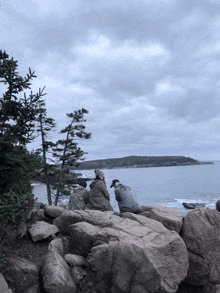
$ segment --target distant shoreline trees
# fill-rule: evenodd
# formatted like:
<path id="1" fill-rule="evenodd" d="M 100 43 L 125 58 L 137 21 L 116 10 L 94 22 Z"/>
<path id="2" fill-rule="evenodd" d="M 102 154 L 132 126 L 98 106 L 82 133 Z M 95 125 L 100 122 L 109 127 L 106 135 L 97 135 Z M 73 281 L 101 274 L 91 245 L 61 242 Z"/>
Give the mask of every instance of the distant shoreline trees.
<path id="1" fill-rule="evenodd" d="M 81 167 L 84 170 L 88 169 L 121 168 L 125 168 L 156 167 L 177 166 L 192 165 L 196 165 L 200 164 L 200 162 L 189 157 L 179 156 L 126 156 L 128 157 L 117 158 L 105 159 L 88 161 L 82 162 Z"/>

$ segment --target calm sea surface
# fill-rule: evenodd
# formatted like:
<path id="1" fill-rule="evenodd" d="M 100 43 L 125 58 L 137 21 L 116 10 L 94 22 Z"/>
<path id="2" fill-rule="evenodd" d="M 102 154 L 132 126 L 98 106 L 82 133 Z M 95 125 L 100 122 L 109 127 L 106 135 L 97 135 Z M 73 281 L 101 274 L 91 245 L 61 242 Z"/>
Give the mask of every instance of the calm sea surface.
<path id="1" fill-rule="evenodd" d="M 115 211 L 118 211 L 118 207 L 114 194 L 114 189 L 110 187 L 112 179 L 119 179 L 122 183 L 131 187 L 136 193 L 140 205 L 162 205 L 181 211 L 184 215 L 189 211 L 184 208 L 182 204 L 183 202 L 192 203 L 205 203 L 207 207 L 214 209 L 216 201 L 220 198 L 220 162 L 215 162 L 214 164 L 206 165 L 190 166 L 168 167 L 144 168 L 112 169 L 103 169 L 106 181 L 107 187 L 111 197 L 111 203 Z M 35 184 L 33 191 L 39 202 L 47 203 L 45 184 Z M 93 170 L 77 170 L 76 173 L 82 173 L 84 177 L 93 178 L 94 174 Z M 66 203 L 68 202 L 68 198 L 62 198 L 62 202 Z M 89 189 L 90 182 L 88 181 L 87 189 Z"/>

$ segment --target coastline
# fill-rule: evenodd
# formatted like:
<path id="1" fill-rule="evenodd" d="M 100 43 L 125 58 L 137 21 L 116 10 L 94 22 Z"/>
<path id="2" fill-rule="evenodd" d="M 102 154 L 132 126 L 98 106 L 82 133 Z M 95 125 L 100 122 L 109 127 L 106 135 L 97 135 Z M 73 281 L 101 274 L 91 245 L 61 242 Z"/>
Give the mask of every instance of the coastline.
<path id="1" fill-rule="evenodd" d="M 208 165 L 214 164 L 214 162 L 200 162 L 196 163 L 192 163 L 176 164 L 172 164 L 156 165 L 148 164 L 140 165 L 122 166 L 118 166 L 112 167 L 102 166 L 98 168 L 102 169 L 120 169 L 137 168 L 149 168 L 166 167 L 178 167 L 191 166 Z M 81 170 L 92 170 L 95 168 L 84 168 Z M 72 169 L 71 171 L 73 171 Z"/>

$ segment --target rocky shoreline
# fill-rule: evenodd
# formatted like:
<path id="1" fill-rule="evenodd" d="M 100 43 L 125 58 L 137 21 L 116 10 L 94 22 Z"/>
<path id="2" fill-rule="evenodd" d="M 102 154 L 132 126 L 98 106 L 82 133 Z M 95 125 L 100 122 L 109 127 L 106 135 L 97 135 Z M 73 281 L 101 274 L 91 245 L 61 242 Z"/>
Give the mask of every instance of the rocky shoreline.
<path id="1" fill-rule="evenodd" d="M 45 179 L 45 175 L 44 170 L 43 168 L 39 169 L 35 169 L 31 180 L 30 179 L 30 184 L 46 183 Z M 78 180 L 82 175 L 81 173 L 77 173 L 69 171 L 70 172 L 65 173 L 64 176 L 65 180 L 68 181 L 72 181 L 72 185 L 80 183 L 78 181 Z M 49 171 L 48 174 L 49 183 L 51 184 L 58 181 L 59 168 L 55 167 Z M 94 179 L 92 178 L 83 178 L 84 181 L 91 181 Z"/>
<path id="2" fill-rule="evenodd" d="M 7 258 L 7 268 L 0 276 L 0 292 L 35 293 L 119 293 L 220 293 L 220 213 L 216 210 L 205 208 L 198 208 L 190 211 L 184 218 L 180 212 L 163 206 L 150 206 L 142 207 L 139 214 L 93 211 L 67 210 L 61 207 L 46 206 L 42 209 L 37 206 L 31 212 L 29 216 L 37 215 L 36 220 L 28 228 L 23 218 L 18 227 L 19 238 L 30 237 L 33 246 L 47 241 L 48 246 L 43 257 L 43 262 L 37 265 L 30 258 L 18 257 Z"/>

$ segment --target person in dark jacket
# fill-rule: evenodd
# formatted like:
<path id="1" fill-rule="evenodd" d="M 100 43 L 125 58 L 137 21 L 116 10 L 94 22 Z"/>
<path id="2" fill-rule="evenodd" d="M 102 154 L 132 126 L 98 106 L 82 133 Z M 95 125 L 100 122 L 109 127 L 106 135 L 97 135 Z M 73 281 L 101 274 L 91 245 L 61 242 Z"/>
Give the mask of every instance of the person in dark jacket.
<path id="1" fill-rule="evenodd" d="M 90 185 L 89 203 L 86 205 L 86 209 L 98 210 L 105 211 L 113 211 L 113 209 L 110 203 L 110 196 L 107 190 L 104 179 L 104 175 L 102 171 L 100 171 L 96 173 L 96 177 L 92 182 Z"/>
<path id="2" fill-rule="evenodd" d="M 110 187 L 112 188 L 113 187 L 115 188 L 114 193 L 115 191 L 115 198 L 118 203 L 118 205 L 120 212 L 132 212 L 134 213 L 138 211 L 140 207 L 137 200 L 137 197 L 133 190 L 129 187 L 122 184 L 121 183 L 118 179 L 114 179 Z"/>

